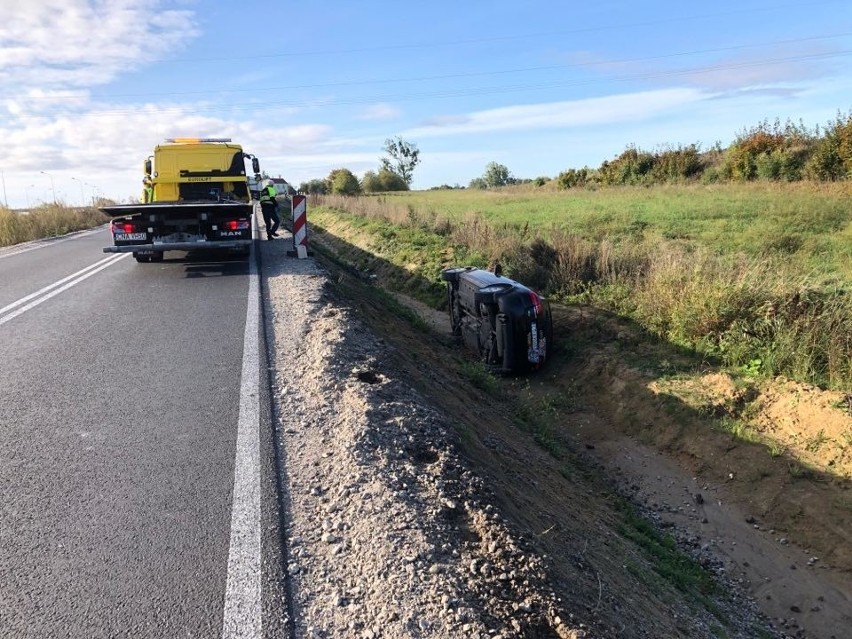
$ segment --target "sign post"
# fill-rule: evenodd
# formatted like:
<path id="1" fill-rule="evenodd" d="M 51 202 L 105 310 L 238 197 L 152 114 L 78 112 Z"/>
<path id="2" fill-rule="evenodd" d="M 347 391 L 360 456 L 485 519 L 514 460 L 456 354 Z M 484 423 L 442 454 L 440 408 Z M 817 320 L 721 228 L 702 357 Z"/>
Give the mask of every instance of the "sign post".
<path id="1" fill-rule="evenodd" d="M 300 259 L 307 258 L 309 254 L 308 250 L 307 227 L 306 202 L 306 196 L 298 194 L 292 196 L 293 237 L 294 247 L 293 251 L 288 251 L 288 254 L 294 255 Z"/>

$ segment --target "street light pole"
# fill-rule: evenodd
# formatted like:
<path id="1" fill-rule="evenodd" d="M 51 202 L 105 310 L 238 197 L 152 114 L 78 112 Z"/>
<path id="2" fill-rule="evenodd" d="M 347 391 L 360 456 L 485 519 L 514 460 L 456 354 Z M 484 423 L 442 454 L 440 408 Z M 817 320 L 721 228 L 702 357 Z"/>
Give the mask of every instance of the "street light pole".
<path id="1" fill-rule="evenodd" d="M 51 174 L 47 173 L 47 172 L 42 170 L 41 173 L 46 175 L 50 178 L 53 196 L 53 203 L 56 204 L 57 202 L 55 186 L 54 180 Z"/>
<path id="2" fill-rule="evenodd" d="M 0 169 L 0 177 L 2 177 L 2 181 L 4 200 L 4 205 L 7 210 L 8 208 L 8 201 L 7 197 L 5 180 L 5 176 L 4 172 Z"/>
<path id="3" fill-rule="evenodd" d="M 71 175 L 71 179 L 78 182 L 80 184 L 81 198 L 81 206 L 85 206 L 85 196 L 83 186 L 83 182 L 77 178 L 72 176 Z"/>

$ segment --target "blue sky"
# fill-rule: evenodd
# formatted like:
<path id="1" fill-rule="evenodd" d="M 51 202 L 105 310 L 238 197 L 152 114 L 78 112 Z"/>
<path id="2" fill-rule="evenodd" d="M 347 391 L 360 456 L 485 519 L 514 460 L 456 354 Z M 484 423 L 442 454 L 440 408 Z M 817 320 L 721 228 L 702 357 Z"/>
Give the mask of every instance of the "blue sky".
<path id="1" fill-rule="evenodd" d="M 142 162 L 164 138 L 183 136 L 229 137 L 260 158 L 263 169 L 296 184 L 344 166 L 359 175 L 378 166 L 384 139 L 399 136 L 418 145 L 422 159 L 414 174 L 413 188 L 469 183 L 491 160 L 505 164 L 516 177 L 554 176 L 568 167 L 597 166 L 632 144 L 652 150 L 666 144 L 730 144 L 736 133 L 767 118 L 793 119 L 814 127 L 852 109 L 852 2 L 721 1 L 706 5 L 670 1 L 634 3 L 606 0 L 593 3 L 488 0 L 405 2 L 154 0 L 145 3 L 111 0 L 0 0 L 0 162 L 5 200 L 15 208 L 57 198 L 73 205 L 98 193 L 121 201 L 140 195 Z"/>

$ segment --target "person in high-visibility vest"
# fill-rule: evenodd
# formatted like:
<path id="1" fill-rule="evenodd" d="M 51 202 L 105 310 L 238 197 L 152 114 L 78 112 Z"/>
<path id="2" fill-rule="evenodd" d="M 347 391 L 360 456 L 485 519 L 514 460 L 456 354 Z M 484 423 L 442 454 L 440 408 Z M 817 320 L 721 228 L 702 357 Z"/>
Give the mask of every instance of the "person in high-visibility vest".
<path id="1" fill-rule="evenodd" d="M 261 210 L 265 223 L 267 234 L 267 239 L 272 239 L 278 237 L 277 230 L 280 224 L 280 218 L 278 212 L 278 205 L 275 198 L 277 194 L 272 182 L 270 181 L 263 188 L 260 192 L 260 198 Z"/>
<path id="2" fill-rule="evenodd" d="M 152 181 L 150 177 L 146 175 L 143 179 L 143 195 L 144 203 L 149 203 L 153 202 L 153 185 Z"/>

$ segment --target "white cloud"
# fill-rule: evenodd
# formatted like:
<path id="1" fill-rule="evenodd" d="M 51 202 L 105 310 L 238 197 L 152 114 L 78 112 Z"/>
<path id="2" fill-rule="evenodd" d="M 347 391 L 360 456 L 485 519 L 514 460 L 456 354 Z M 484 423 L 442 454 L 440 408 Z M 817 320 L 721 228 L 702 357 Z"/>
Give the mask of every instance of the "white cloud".
<path id="1" fill-rule="evenodd" d="M 18 92 L 23 87 L 40 85 L 58 88 L 69 88 L 104 84 L 129 67 L 140 67 L 142 62 L 160 59 L 172 53 L 198 34 L 193 24 L 191 10 L 170 8 L 171 2 L 155 0 L 144 3 L 127 0 L 32 0 L 23 3 L 16 0 L 3 0 L 0 4 L 0 80 L 4 92 Z"/>
<path id="2" fill-rule="evenodd" d="M 389 120 L 399 118 L 402 114 L 401 110 L 396 106 L 386 103 L 376 103 L 365 108 L 360 114 L 359 119 L 366 120 L 380 120 L 378 121 Z"/>
<path id="3" fill-rule="evenodd" d="M 0 155 L 11 200 L 23 206 L 26 187 L 33 185 L 44 187 L 47 178 L 40 171 L 48 171 L 58 192 L 68 194 L 72 202 L 79 201 L 81 188 L 71 177 L 98 187 L 100 192 L 117 199 L 138 195 L 142 163 L 156 145 L 171 137 L 229 137 L 246 151 L 259 156 L 262 168 L 275 175 L 281 173 L 291 180 L 289 171 L 304 166 L 320 166 L 320 171 L 311 170 L 309 177 L 325 176 L 332 169 L 350 162 L 363 162 L 366 155 L 330 153 L 311 154 L 309 150 L 326 144 L 334 129 L 324 124 L 305 124 L 293 126 L 275 126 L 262 119 L 208 115 L 204 113 L 205 104 L 141 105 L 137 107 L 98 105 L 83 113 L 64 114 L 49 118 L 28 117 L 11 126 L 0 123 Z M 369 156 L 370 164 L 377 164 L 375 153 Z"/>
<path id="4" fill-rule="evenodd" d="M 72 108 L 79 109 L 89 105 L 89 95 L 87 91 L 70 93 L 66 91 L 51 91 L 32 87 L 19 96 L 5 100 L 2 105 L 13 117 L 22 118 L 35 116 L 40 117 L 44 114 L 52 112 L 57 106 L 61 106 L 65 109 Z"/>
<path id="5" fill-rule="evenodd" d="M 673 84 L 687 85 L 710 91 L 725 90 L 739 90 L 795 82 L 802 82 L 844 73 L 846 65 L 843 59 L 848 53 L 847 49 L 827 44 L 819 39 L 764 44 L 756 43 L 733 48 L 694 52 L 693 56 L 700 56 L 703 60 L 696 62 L 683 62 L 686 58 L 685 54 L 664 55 L 645 59 L 609 59 L 588 51 L 571 52 L 562 56 L 570 66 L 577 66 L 614 80 L 631 80 L 644 81 L 660 86 Z"/>
<path id="6" fill-rule="evenodd" d="M 706 99 L 707 95 L 696 89 L 684 88 L 642 92 L 551 103 L 519 105 L 479 111 L 466 114 L 442 116 L 430 119 L 419 126 L 404 132 L 403 136 L 428 137 L 493 132 L 500 131 L 574 127 L 587 125 L 633 121 L 656 116 L 680 107 Z"/>

